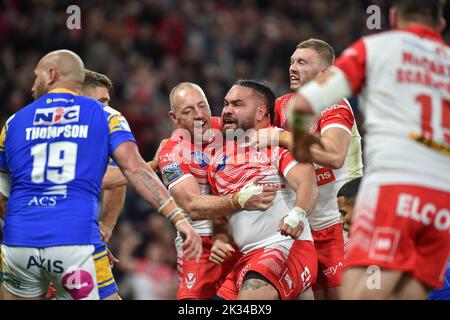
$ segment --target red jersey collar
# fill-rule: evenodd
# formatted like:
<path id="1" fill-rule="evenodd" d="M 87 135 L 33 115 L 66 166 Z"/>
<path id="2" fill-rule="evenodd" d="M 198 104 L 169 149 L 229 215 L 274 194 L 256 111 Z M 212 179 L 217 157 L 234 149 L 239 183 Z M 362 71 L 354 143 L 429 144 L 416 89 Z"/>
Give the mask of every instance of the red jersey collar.
<path id="1" fill-rule="evenodd" d="M 425 38 L 432 39 L 444 44 L 446 44 L 441 35 L 437 32 L 429 27 L 419 24 L 415 24 L 406 28 L 400 29 L 398 30 L 409 32 Z"/>

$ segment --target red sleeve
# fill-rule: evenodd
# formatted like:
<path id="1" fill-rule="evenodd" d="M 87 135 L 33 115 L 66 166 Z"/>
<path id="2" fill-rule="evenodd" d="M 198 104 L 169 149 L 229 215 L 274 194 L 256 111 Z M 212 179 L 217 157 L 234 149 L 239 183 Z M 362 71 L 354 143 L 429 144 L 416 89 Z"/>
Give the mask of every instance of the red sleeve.
<path id="1" fill-rule="evenodd" d="M 349 105 L 344 101 L 342 102 L 324 110 L 318 120 L 319 126 L 319 131 L 321 134 L 325 128 L 330 127 L 340 127 L 348 130 L 350 135 L 355 121 L 353 113 Z"/>
<path id="2" fill-rule="evenodd" d="M 286 176 L 288 171 L 297 163 L 291 154 L 287 149 L 283 147 L 279 147 L 278 152 L 278 170 L 285 178 Z"/>
<path id="3" fill-rule="evenodd" d="M 337 58 L 335 62 L 335 66 L 342 70 L 346 76 L 349 82 L 351 87 L 354 94 L 358 94 L 361 90 L 363 86 L 365 80 L 366 64 L 366 49 L 364 41 L 360 39 L 348 48 Z"/>
<path id="4" fill-rule="evenodd" d="M 182 153 L 182 149 L 176 141 L 170 139 L 165 142 L 160 151 L 158 159 L 158 165 L 160 169 L 163 180 L 164 185 L 169 188 L 187 174 L 191 174 L 189 167 L 183 160 Z"/>
<path id="5" fill-rule="evenodd" d="M 274 115 L 274 120 L 273 125 L 280 128 L 282 127 L 281 118 L 282 120 L 281 113 L 281 97 L 275 100 Z"/>
<path id="6" fill-rule="evenodd" d="M 212 117 L 211 120 L 211 128 L 214 129 L 221 130 L 222 128 L 222 118 L 220 117 Z"/>

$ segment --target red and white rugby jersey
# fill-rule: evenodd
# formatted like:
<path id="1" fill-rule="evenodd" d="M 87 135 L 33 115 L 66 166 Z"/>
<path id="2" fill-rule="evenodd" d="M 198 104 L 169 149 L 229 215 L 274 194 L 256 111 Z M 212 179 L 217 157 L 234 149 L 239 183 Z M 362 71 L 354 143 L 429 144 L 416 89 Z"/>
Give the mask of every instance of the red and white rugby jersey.
<path id="1" fill-rule="evenodd" d="M 186 178 L 191 176 L 195 178 L 200 186 L 201 194 L 207 195 L 212 194 L 207 177 L 207 169 L 209 162 L 209 155 L 213 153 L 214 149 L 206 149 L 211 145 L 213 141 L 205 143 L 200 147 L 195 146 L 191 141 L 184 140 L 175 133 L 167 140 L 161 149 L 158 160 L 158 165 L 161 171 L 163 182 L 169 191 L 172 187 Z M 186 217 L 199 235 L 207 236 L 212 234 L 212 224 L 210 220 L 202 220 L 192 221 L 188 215 L 184 213 Z M 221 130 L 222 126 L 222 121 L 221 117 L 211 117 L 211 129 Z"/>
<path id="2" fill-rule="evenodd" d="M 280 219 L 288 213 L 290 209 L 294 207 L 296 194 L 287 184 L 286 177 L 289 171 L 297 164 L 287 149 L 280 147 L 271 147 L 257 152 L 255 147 L 241 146 L 231 142 L 224 150 L 218 152 L 212 157 L 208 172 L 208 178 L 214 193 L 218 195 L 227 195 L 237 192 L 248 183 L 253 180 L 255 184 L 280 186 L 281 190 L 277 192 L 272 207 L 265 211 L 250 211 L 242 210 L 231 215 L 229 219 L 233 239 L 243 253 L 282 242 L 289 248 L 292 243 L 292 239 L 281 235 L 277 230 Z M 307 219 L 303 221 L 305 227 L 299 239 L 312 241 L 310 229 Z"/>
<path id="3" fill-rule="evenodd" d="M 207 178 L 207 171 L 209 160 L 207 155 L 203 152 L 203 148 L 197 149 L 194 144 L 189 141 L 180 139 L 175 139 L 171 138 L 166 141 L 162 147 L 159 154 L 158 163 L 165 186 L 170 190 L 175 185 L 179 183 L 188 177 L 194 177 L 200 186 L 201 194 L 208 195 L 212 193 Z M 185 213 L 186 217 L 199 235 L 207 236 L 212 234 L 212 225 L 210 220 L 204 220 L 192 221 L 189 216 Z"/>
<path id="4" fill-rule="evenodd" d="M 441 189 L 450 190 L 450 108 L 450 49 L 436 32 L 423 26 L 416 25 L 407 29 L 390 31 L 364 37 L 345 50 L 337 60 L 331 72 L 341 70 L 346 77 L 354 93 L 359 95 L 359 103 L 365 118 L 366 133 L 365 138 L 366 144 L 365 151 L 368 176 L 375 172 L 383 172 L 387 169 L 393 169 L 397 172 L 409 172 L 400 177 L 388 177 L 384 174 L 381 182 L 415 182 Z"/>
<path id="5" fill-rule="evenodd" d="M 355 178 L 362 176 L 362 168 L 361 139 L 355 121 L 353 112 L 348 101 L 345 99 L 340 102 L 323 110 L 311 127 L 309 132 L 320 136 L 327 130 L 331 128 L 340 128 L 346 131 L 352 137 L 344 164 L 340 169 L 333 169 L 316 164 L 314 164 L 316 171 L 316 177 L 319 188 L 319 197 L 314 212 L 308 217 L 312 230 L 320 230 L 339 223 L 340 215 L 336 201 L 337 193 L 344 183 Z M 281 119 L 276 123 L 287 129 L 287 107 L 289 100 L 295 95 L 291 93 L 278 98 L 279 104 L 279 108 L 275 110 L 278 115 L 274 119 Z"/>

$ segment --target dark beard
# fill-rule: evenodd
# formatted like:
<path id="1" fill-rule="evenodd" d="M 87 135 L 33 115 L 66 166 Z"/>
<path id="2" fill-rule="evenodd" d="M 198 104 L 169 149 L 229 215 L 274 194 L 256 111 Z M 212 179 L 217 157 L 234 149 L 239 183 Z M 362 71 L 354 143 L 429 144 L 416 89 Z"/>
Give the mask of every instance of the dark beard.
<path id="1" fill-rule="evenodd" d="M 43 82 L 42 82 L 38 84 L 34 92 L 33 91 L 33 96 L 34 100 L 36 100 L 43 96 L 43 95 L 47 93 L 46 91 L 47 91 Z"/>

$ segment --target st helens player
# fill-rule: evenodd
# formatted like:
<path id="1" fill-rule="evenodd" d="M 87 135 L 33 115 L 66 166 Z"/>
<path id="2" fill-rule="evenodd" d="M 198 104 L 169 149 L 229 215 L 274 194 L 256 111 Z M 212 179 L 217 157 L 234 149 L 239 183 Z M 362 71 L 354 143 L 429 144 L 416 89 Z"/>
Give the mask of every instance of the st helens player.
<path id="1" fill-rule="evenodd" d="M 419 299 L 426 298 L 429 288 L 441 288 L 446 270 L 449 255 L 450 205 L 450 111 L 450 49 L 440 36 L 446 24 L 442 16 L 444 0 L 395 0 L 390 11 L 390 24 L 393 30 L 361 38 L 342 53 L 328 73 L 301 87 L 292 105 L 296 111 L 289 115 L 289 119 L 295 127 L 295 151 L 297 159 L 306 161 L 312 157 L 310 147 L 315 141 L 298 122 L 306 114 L 319 114 L 324 108 L 345 96 L 358 94 L 361 109 L 365 117 L 366 136 L 365 155 L 367 169 L 357 197 L 351 231 L 350 243 L 346 257 L 346 268 L 344 276 L 344 299 Z M 367 285 L 369 265 L 374 270 L 378 269 L 380 285 L 377 289 Z"/>
<path id="2" fill-rule="evenodd" d="M 226 274 L 233 264 L 233 259 L 223 265 L 216 265 L 208 260 L 212 243 L 212 219 L 222 217 L 244 208 L 248 210 L 264 210 L 270 206 L 275 195 L 274 191 L 268 190 L 252 196 L 245 202 L 239 203 L 239 193 L 224 197 L 212 196 L 210 190 L 207 177 L 207 171 L 211 149 L 206 149 L 215 138 L 210 128 L 221 128 L 221 118 L 211 116 L 210 108 L 206 97 L 202 89 L 196 84 L 184 82 L 174 87 L 170 94 L 170 118 L 177 128 L 171 138 L 164 142 L 159 153 L 158 162 L 164 183 L 177 203 L 184 211 L 187 218 L 202 239 L 203 253 L 199 262 L 189 261 L 181 257 L 182 251 L 182 239 L 179 235 L 176 240 L 178 256 L 178 279 L 179 277 L 177 299 L 209 299 L 214 297 L 221 282 L 222 275 Z"/>
<path id="3" fill-rule="evenodd" d="M 311 127 L 310 132 L 320 138 L 321 145 L 314 146 L 312 153 L 312 159 L 315 165 L 317 181 L 319 188 L 319 198 L 316 208 L 309 218 L 318 257 L 318 276 L 315 284 L 313 284 L 314 295 L 316 299 L 339 299 L 343 280 L 344 242 L 339 210 L 336 203 L 336 195 L 341 186 L 347 182 L 362 175 L 361 140 L 349 102 L 344 99 L 322 111 Z M 290 129 L 287 120 L 287 110 L 288 104 L 298 88 L 319 75 L 327 73 L 335 58 L 333 48 L 327 43 L 318 39 L 310 39 L 300 43 L 291 57 L 289 72 L 290 78 L 290 87 L 293 92 L 278 98 L 275 105 L 275 125 L 281 128 Z M 285 132 L 280 132 L 280 144 L 290 146 L 292 143 L 292 135 Z"/>
<path id="4" fill-rule="evenodd" d="M 264 84 L 250 80 L 239 80 L 231 88 L 224 99 L 225 105 L 222 112 L 223 130 L 227 142 L 224 148 L 217 151 L 212 158 L 208 171 L 208 178 L 214 193 L 226 197 L 237 190 L 244 190 L 250 184 L 255 183 L 261 188 L 268 185 L 277 186 L 278 190 L 272 205 L 267 210 L 256 211 L 240 210 L 229 216 L 229 220 L 232 238 L 242 255 L 236 263 L 218 292 L 218 296 L 227 300 L 256 300 L 279 299 L 286 300 L 297 299 L 300 294 L 309 288 L 316 277 L 317 269 L 317 258 L 307 217 L 314 207 L 317 196 L 317 188 L 313 166 L 309 164 L 298 164 L 286 149 L 279 146 L 269 147 L 261 151 L 251 147 L 245 139 L 251 131 L 269 127 L 275 99 L 273 92 Z M 213 249 L 212 260 L 220 263 L 227 258 L 227 248 L 221 253 Z"/>

